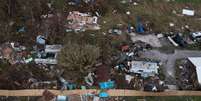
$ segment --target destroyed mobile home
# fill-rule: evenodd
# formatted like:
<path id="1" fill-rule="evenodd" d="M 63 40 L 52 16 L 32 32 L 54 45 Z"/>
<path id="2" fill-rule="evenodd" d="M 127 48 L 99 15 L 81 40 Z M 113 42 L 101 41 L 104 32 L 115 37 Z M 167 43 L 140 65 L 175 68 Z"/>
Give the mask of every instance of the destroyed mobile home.
<path id="1" fill-rule="evenodd" d="M 125 55 L 120 55 L 120 63 L 114 67 L 114 69 L 117 73 L 118 76 L 118 73 L 123 73 L 124 78 L 126 82 L 126 86 L 127 85 L 130 87 L 127 89 L 132 89 L 148 91 L 156 91 L 156 92 L 165 90 L 165 86 L 164 83 L 159 77 L 161 74 L 159 72 L 160 67 L 159 62 L 156 62 L 140 58 L 139 59 L 139 54 L 141 51 L 145 51 L 146 49 L 150 49 L 150 46 L 142 42 L 136 42 L 135 44 L 131 45 L 123 45 L 121 49 L 122 53 L 125 53 Z M 118 83 L 117 84 L 118 86 Z"/>
<path id="2" fill-rule="evenodd" d="M 35 61 L 36 64 L 52 64 L 53 65 L 57 64 L 57 59 L 58 51 L 59 53 L 62 47 L 61 45 L 45 45 L 45 49 L 37 53 L 37 56 L 34 61 Z"/>
<path id="3" fill-rule="evenodd" d="M 61 45 L 46 45 L 42 48 L 31 51 L 28 51 L 25 46 L 22 46 L 18 43 L 6 43 L 1 46 L 1 57 L 2 59 L 6 59 L 12 64 L 22 63 L 24 64 L 29 63 L 33 61 L 37 64 L 48 64 L 53 65 L 57 64 L 57 56 L 60 51 L 62 47 Z"/>
<path id="4" fill-rule="evenodd" d="M 67 19 L 68 24 L 66 25 L 68 29 L 66 29 L 66 30 L 70 29 L 76 31 L 76 32 L 78 31 L 93 30 L 99 30 L 100 28 L 100 26 L 98 24 L 98 17 L 96 16 L 92 16 L 89 14 L 85 13 L 81 13 L 77 11 L 72 11 L 74 12 L 69 12 L 69 16 L 68 14 Z"/>

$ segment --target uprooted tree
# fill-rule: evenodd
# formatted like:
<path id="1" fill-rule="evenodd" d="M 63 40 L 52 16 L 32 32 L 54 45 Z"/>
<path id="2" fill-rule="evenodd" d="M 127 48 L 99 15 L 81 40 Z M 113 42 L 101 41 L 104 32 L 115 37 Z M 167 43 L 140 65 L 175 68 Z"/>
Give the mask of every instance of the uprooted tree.
<path id="1" fill-rule="evenodd" d="M 85 44 L 69 43 L 67 43 L 61 51 L 58 57 L 59 66 L 60 65 L 62 66 L 66 69 L 64 70 L 71 71 L 76 71 L 82 74 L 85 74 L 86 72 L 87 71 L 92 68 L 92 67 L 97 61 L 97 60 L 100 56 L 100 49 L 97 47 L 93 45 Z"/>

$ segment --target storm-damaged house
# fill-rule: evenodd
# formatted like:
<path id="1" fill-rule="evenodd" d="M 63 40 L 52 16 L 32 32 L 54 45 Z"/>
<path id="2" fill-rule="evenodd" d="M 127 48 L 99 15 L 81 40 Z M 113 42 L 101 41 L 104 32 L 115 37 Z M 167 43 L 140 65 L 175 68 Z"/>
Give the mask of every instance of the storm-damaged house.
<path id="1" fill-rule="evenodd" d="M 69 16 L 68 14 L 67 19 L 68 24 L 66 25 L 67 29 L 71 29 L 75 31 L 79 31 L 92 30 L 96 30 L 100 29 L 99 25 L 97 24 L 98 22 L 98 17 L 96 16 L 92 16 L 89 14 L 85 13 L 81 13 L 77 11 L 72 11 L 74 12 L 69 12 Z"/>

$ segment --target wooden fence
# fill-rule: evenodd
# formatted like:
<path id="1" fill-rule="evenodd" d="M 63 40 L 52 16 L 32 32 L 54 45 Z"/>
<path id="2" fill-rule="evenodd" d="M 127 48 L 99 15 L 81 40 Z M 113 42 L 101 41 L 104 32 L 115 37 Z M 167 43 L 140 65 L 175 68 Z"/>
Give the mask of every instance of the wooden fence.
<path id="1" fill-rule="evenodd" d="M 108 94 L 111 96 L 201 96 L 201 91 L 173 91 L 157 92 L 148 92 L 132 90 L 126 90 L 116 89 L 114 90 L 107 90 Z M 0 90 L 0 96 L 42 96 L 44 90 L 32 89 L 28 89 L 30 90 Z M 63 91 L 57 90 L 48 90 L 51 92 L 56 95 L 63 95 L 67 96 L 74 95 L 82 95 L 91 93 L 96 94 L 97 94 L 101 91 L 99 90 L 95 90 L 89 89 L 91 90 L 67 90 Z"/>

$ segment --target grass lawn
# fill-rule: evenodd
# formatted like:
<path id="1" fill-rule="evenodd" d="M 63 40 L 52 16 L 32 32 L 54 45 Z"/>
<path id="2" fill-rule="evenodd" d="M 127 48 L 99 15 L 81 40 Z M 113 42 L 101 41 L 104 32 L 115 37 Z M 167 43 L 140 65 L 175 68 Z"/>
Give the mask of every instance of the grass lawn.
<path id="1" fill-rule="evenodd" d="M 154 32 L 168 32 L 171 30 L 179 31 L 182 32 L 181 27 L 187 25 L 189 25 L 192 30 L 201 30 L 201 27 L 197 27 L 200 26 L 201 26 L 201 21 L 197 21 L 199 20 L 195 17 L 181 16 L 179 16 L 173 13 L 173 11 L 176 11 L 177 14 L 181 14 L 183 8 L 188 7 L 194 10 L 195 10 L 196 14 L 197 17 L 201 16 L 201 3 L 192 3 L 194 2 L 188 3 L 184 2 L 180 3 L 176 2 L 166 2 L 163 0 L 155 0 L 155 2 L 152 0 L 146 0 L 143 2 L 139 3 L 139 5 L 135 6 L 131 4 L 122 4 L 116 3 L 112 5 L 110 10 L 117 9 L 118 13 L 117 15 L 112 15 L 111 11 L 110 11 L 105 15 L 103 19 L 107 21 L 110 24 L 106 24 L 108 25 L 117 24 L 115 23 L 120 23 L 124 24 L 129 22 L 133 25 L 137 24 L 136 23 L 136 17 L 139 16 L 142 20 L 143 23 L 148 21 L 152 23 L 153 23 L 153 28 L 152 28 Z M 170 21 L 171 22 L 175 24 L 175 27 L 171 29 L 169 26 Z M 126 13 L 128 11 L 132 12 L 131 13 L 130 17 L 128 20 Z M 118 10 L 118 8 L 121 8 L 121 10 Z M 201 0 L 197 0 L 200 1 L 201 1 Z"/>

